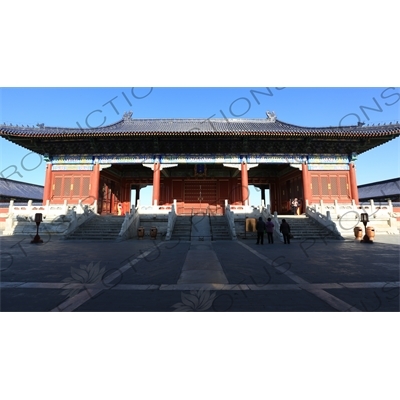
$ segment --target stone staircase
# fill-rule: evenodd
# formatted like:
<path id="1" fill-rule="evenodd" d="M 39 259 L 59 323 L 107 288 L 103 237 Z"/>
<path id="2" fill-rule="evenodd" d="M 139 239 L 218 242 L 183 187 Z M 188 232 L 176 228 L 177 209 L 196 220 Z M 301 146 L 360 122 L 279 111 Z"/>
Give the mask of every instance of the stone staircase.
<path id="1" fill-rule="evenodd" d="M 302 241 L 306 239 L 323 240 L 337 240 L 341 238 L 336 236 L 332 231 L 321 226 L 311 218 L 310 218 L 305 215 L 296 216 L 292 215 L 284 216 L 278 216 L 279 222 L 281 222 L 283 218 L 290 226 L 293 237 L 294 238 L 290 240 L 298 241 Z"/>
<path id="2" fill-rule="evenodd" d="M 231 240 L 231 235 L 230 235 L 228 223 L 225 216 L 211 216 L 209 217 L 210 221 L 211 237 L 213 241 L 218 240 Z"/>
<path id="3" fill-rule="evenodd" d="M 96 215 L 88 221 L 84 223 L 80 226 L 72 233 L 65 237 L 66 240 L 100 240 L 115 241 L 118 237 L 123 222 L 125 217 L 123 216 L 98 216 Z"/>
<path id="4" fill-rule="evenodd" d="M 201 216 L 177 216 L 173 232 L 170 240 L 200 241 L 221 240 L 231 240 L 228 225 L 225 216 L 210 216 L 205 215 Z"/>
<path id="5" fill-rule="evenodd" d="M 171 240 L 182 240 L 189 241 L 191 240 L 192 218 L 191 216 L 177 216 L 174 227 L 173 232 L 171 236 Z"/>

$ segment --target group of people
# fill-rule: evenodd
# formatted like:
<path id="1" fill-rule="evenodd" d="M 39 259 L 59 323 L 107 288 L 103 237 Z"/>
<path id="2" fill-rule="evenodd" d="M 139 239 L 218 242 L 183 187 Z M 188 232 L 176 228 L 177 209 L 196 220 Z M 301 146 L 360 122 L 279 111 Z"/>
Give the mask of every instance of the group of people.
<path id="1" fill-rule="evenodd" d="M 270 218 L 268 218 L 266 224 L 260 216 L 256 224 L 257 236 L 257 240 L 256 244 L 259 244 L 263 245 L 264 237 L 264 233 L 266 231 L 269 245 L 274 243 L 273 237 L 273 233 L 274 225 Z M 291 235 L 290 230 L 290 226 L 285 219 L 282 219 L 282 223 L 280 225 L 280 232 L 282 233 L 284 240 L 284 244 L 290 244 L 290 237 Z"/>

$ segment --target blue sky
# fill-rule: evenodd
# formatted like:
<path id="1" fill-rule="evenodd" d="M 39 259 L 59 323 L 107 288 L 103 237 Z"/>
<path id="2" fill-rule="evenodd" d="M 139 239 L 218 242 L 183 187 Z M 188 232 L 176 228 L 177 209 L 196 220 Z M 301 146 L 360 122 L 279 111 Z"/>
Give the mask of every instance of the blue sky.
<path id="1" fill-rule="evenodd" d="M 170 88 L 164 87 L 154 88 L 136 87 L 108 88 L 2 88 L 1 93 L 1 106 L 0 123 L 24 125 L 35 125 L 42 122 L 47 126 L 74 127 L 94 127 L 113 123 L 121 119 L 124 111 L 133 110 L 133 118 L 264 118 L 267 110 L 274 111 L 281 121 L 303 126 L 335 126 L 356 124 L 358 120 L 369 124 L 388 123 L 400 120 L 400 89 L 392 87 L 357 88 L 281 88 L 269 87 L 245 88 Z M 361 155 L 356 162 L 358 185 L 400 176 L 400 166 L 399 161 L 400 139 L 398 138 Z M 38 184 L 44 184 L 45 164 L 39 157 L 16 145 L 1 138 L 1 170 L 6 178 L 16 169 L 5 169 L 11 165 L 17 165 L 19 174 L 14 174 L 8 178 Z M 142 204 L 147 204 L 151 195 L 151 187 L 142 191 Z M 252 204 L 258 204 L 259 195 L 252 192 L 250 198 Z"/>

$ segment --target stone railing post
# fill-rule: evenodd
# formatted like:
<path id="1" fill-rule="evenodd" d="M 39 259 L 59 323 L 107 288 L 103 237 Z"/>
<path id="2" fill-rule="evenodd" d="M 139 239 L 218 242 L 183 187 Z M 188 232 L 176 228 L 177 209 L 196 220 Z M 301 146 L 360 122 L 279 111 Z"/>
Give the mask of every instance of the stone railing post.
<path id="1" fill-rule="evenodd" d="M 389 198 L 388 201 L 388 210 L 390 214 L 393 213 L 393 207 L 392 202 Z"/>
<path id="2" fill-rule="evenodd" d="M 67 200 L 64 200 L 63 204 L 63 208 L 62 211 L 64 215 L 66 215 L 68 210 L 68 204 Z M 81 203 L 81 200 L 78 201 Z"/>
<path id="3" fill-rule="evenodd" d="M 272 218 L 274 224 L 274 228 L 275 232 L 278 236 L 281 242 L 283 242 L 283 235 L 280 231 L 280 224 L 278 219 L 278 215 L 277 211 L 275 211 Z"/>
<path id="4" fill-rule="evenodd" d="M 371 199 L 370 200 L 371 214 L 374 214 L 376 210 L 375 203 L 374 205 L 374 201 L 375 200 Z"/>
<path id="5" fill-rule="evenodd" d="M 176 211 L 176 200 L 174 200 L 174 204 L 172 204 L 171 209 L 172 210 L 168 213 L 168 217 L 167 230 L 165 240 L 170 240 L 172 235 L 177 216 Z"/>
<path id="6" fill-rule="evenodd" d="M 97 198 L 96 200 L 95 198 L 93 205 L 93 209 L 92 207 L 93 212 L 97 214 L 98 208 Z"/>

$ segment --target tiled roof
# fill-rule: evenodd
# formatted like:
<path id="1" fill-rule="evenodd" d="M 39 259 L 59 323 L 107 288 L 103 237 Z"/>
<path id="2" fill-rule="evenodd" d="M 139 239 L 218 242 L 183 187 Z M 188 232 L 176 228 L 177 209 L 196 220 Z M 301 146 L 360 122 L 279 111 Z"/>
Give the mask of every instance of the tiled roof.
<path id="1" fill-rule="evenodd" d="M 161 119 L 135 119 L 125 118 L 118 122 L 104 127 L 83 129 L 77 128 L 47 127 L 25 127 L 5 125 L 0 125 L 0 136 L 41 137 L 65 138 L 139 136 L 211 136 L 265 136 L 294 137 L 298 136 L 323 137 L 335 136 L 344 137 L 375 137 L 400 134 L 400 124 L 367 126 L 319 127 L 303 127 L 285 123 L 278 120 L 272 122 L 268 119 Z"/>
<path id="2" fill-rule="evenodd" d="M 0 179 L 0 196 L 5 197 L 18 198 L 34 200 L 41 200 L 43 197 L 43 190 L 44 190 L 43 186 L 37 185 L 1 178 Z"/>
<path id="3" fill-rule="evenodd" d="M 360 200 L 364 199 L 383 198 L 393 196 L 400 196 L 400 178 L 393 179 L 377 182 L 372 183 L 358 186 L 358 192 Z"/>

